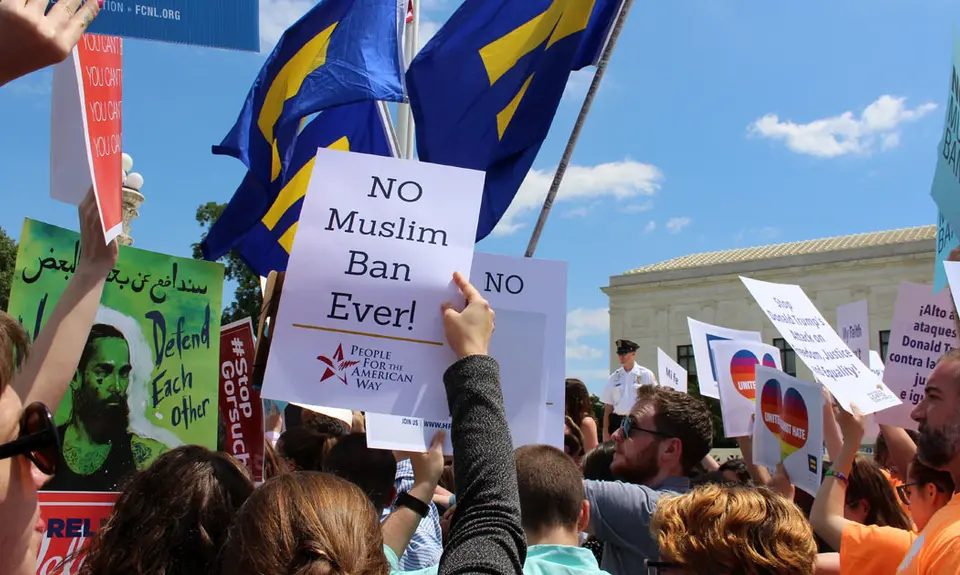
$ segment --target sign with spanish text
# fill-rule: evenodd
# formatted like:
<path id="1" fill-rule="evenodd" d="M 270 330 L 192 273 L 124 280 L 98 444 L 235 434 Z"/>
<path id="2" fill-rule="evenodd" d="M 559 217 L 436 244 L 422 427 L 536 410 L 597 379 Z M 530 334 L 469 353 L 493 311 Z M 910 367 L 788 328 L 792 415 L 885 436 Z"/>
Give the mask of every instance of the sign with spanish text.
<path id="1" fill-rule="evenodd" d="M 659 384 L 670 387 L 680 392 L 687 393 L 688 385 L 688 372 L 675 361 L 665 352 L 658 347 L 658 360 Z"/>
<path id="2" fill-rule="evenodd" d="M 255 353 L 254 335 L 251 318 L 246 318 L 222 327 L 220 334 L 219 409 L 226 431 L 226 452 L 246 466 L 255 482 L 263 481 L 264 436 L 263 412 L 260 394 L 250 379 Z"/>
<path id="3" fill-rule="evenodd" d="M 869 319 L 869 309 L 867 300 L 862 300 L 837 307 L 836 313 L 837 317 L 837 332 L 850 349 L 861 362 L 867 363 L 870 344 Z"/>
<path id="4" fill-rule="evenodd" d="M 260 47 L 259 30 L 259 0 L 105 0 L 97 17 L 90 25 L 89 30 L 94 33 L 165 42 L 244 51 L 258 52 Z M 51 0 L 51 5 L 57 0 Z"/>
<path id="5" fill-rule="evenodd" d="M 106 243 L 117 237 L 122 231 L 122 76 L 122 58 L 123 44 L 120 38 L 85 33 L 66 59 L 54 67 L 51 111 L 50 186 L 52 198 L 75 205 L 81 204 L 92 185 L 97 201 Z"/>
<path id="6" fill-rule="evenodd" d="M 471 282 L 496 311 L 496 327 L 490 343 L 489 354 L 498 361 L 506 416 L 515 447 L 531 444 L 546 444 L 562 448 L 564 428 L 565 388 L 564 380 L 565 354 L 567 262 L 480 253 L 475 253 L 472 266 Z M 367 439 L 369 447 L 422 451 L 428 447 L 436 430 L 450 423 L 449 412 L 443 418 L 427 419 L 381 415 L 372 422 L 367 417 Z M 442 398 L 446 401 L 445 391 L 441 388 Z"/>
<path id="7" fill-rule="evenodd" d="M 117 264 L 107 277 L 99 307 L 77 371 L 63 400 L 54 412 L 64 452 L 79 455 L 66 460 L 61 456 L 56 474 L 45 486 L 51 491 L 114 491 L 131 472 L 145 468 L 167 449 L 183 444 L 199 444 L 213 449 L 217 448 L 219 339 L 224 270 L 222 264 L 175 257 L 121 245 Z M 27 218 L 23 228 L 12 283 L 8 312 L 22 323 L 32 339 L 44 327 L 77 268 L 80 246 L 80 234 Z"/>
<path id="8" fill-rule="evenodd" d="M 755 371 L 757 398 L 755 405 L 755 422 L 753 427 L 754 457 L 756 464 L 775 469 L 777 463 L 782 463 L 792 483 L 797 487 L 816 497 L 820 485 L 823 454 L 823 406 L 824 396 L 818 384 L 797 379 L 771 367 L 760 365 Z"/>
<path id="9" fill-rule="evenodd" d="M 876 423 L 916 430 L 917 424 L 910 418 L 910 413 L 923 398 L 926 380 L 939 358 L 948 351 L 957 346 L 956 320 L 949 292 L 945 291 L 935 294 L 931 285 L 904 282 L 900 285 L 893 313 L 886 362 L 883 368 L 883 380 L 902 401 L 900 405 L 876 413 Z"/>
<path id="10" fill-rule="evenodd" d="M 77 554 L 100 529 L 108 519 L 120 494 L 116 493 L 64 492 L 52 492 L 47 491 L 38 493 L 41 520 L 45 527 L 37 558 L 36 575 L 54 575 L 79 573 L 83 563 L 82 558 L 77 559 Z"/>
<path id="11" fill-rule="evenodd" d="M 825 320 L 820 312 L 799 286 L 773 283 L 740 277 L 748 290 L 763 311 L 797 355 L 813 373 L 816 379 L 830 391 L 843 409 L 849 411 L 852 402 L 866 415 L 901 403 L 897 397 L 847 346 L 842 339 Z"/>
<path id="12" fill-rule="evenodd" d="M 463 299 L 452 280 L 454 271 L 470 277 L 476 228 L 484 181 L 484 173 L 440 165 L 320 148 L 317 153 L 285 279 L 261 395 L 270 399 L 431 419 L 443 419 L 449 415 L 441 376 L 457 358 L 445 341 L 441 304 L 447 302 L 462 303 Z"/>
<path id="13" fill-rule="evenodd" d="M 720 398 L 717 375 L 718 371 L 712 352 L 712 343 L 720 341 L 740 340 L 762 342 L 761 333 L 754 331 L 747 331 L 730 329 L 701 322 L 688 317 L 688 325 L 694 352 L 694 357 L 697 369 L 699 389 L 702 395 L 716 399 Z"/>
<path id="14" fill-rule="evenodd" d="M 947 223 L 954 227 L 960 226 L 960 76 L 957 71 L 960 66 L 960 40 L 955 35 L 949 81 L 949 88 L 946 105 L 943 107 L 946 111 L 942 136 L 937 148 L 937 160 L 931 190 L 931 194 Z"/>
<path id="15" fill-rule="evenodd" d="M 934 279 L 933 286 L 935 293 L 940 291 L 948 284 L 942 262 L 947 259 L 952 251 L 960 245 L 960 241 L 954 233 L 950 224 L 944 217 L 942 213 L 938 211 L 938 220 L 936 245 Z"/>
<path id="16" fill-rule="evenodd" d="M 780 350 L 773 346 L 759 342 L 740 340 L 714 342 L 713 353 L 718 370 L 718 377 L 721 411 L 725 437 L 729 438 L 750 436 L 752 432 L 750 416 L 755 410 L 756 388 L 756 367 L 763 366 L 782 371 Z"/>

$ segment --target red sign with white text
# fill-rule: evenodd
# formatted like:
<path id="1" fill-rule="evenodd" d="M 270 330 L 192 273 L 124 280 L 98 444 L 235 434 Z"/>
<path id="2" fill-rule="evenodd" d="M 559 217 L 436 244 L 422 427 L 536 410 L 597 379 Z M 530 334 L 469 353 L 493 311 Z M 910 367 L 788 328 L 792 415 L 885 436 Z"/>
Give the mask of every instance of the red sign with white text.
<path id="1" fill-rule="evenodd" d="M 226 427 L 226 452 L 232 455 L 247 467 L 254 481 L 263 481 L 264 434 L 263 425 L 263 409 L 259 390 L 255 390 L 250 379 L 255 353 L 254 335 L 251 318 L 247 318 L 222 327 L 220 347 L 220 380 L 219 409 Z"/>
<path id="2" fill-rule="evenodd" d="M 51 195 L 55 199 L 79 205 L 92 185 L 97 199 L 106 242 L 110 241 L 122 232 L 122 40 L 118 37 L 84 34 L 68 59 L 55 67 L 51 127 Z"/>
<path id="3" fill-rule="evenodd" d="M 36 575 L 72 575 L 79 572 L 82 562 L 74 560 L 78 552 L 101 527 L 111 513 L 119 493 L 61 492 L 39 491 L 39 497 L 41 517 L 46 525 L 46 530 L 39 550 L 36 568 Z"/>

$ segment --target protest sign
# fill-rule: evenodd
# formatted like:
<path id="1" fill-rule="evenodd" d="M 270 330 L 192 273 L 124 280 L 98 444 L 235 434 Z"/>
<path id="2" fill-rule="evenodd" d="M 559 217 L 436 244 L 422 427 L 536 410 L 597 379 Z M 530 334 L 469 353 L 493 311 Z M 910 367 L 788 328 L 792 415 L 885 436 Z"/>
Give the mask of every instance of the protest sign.
<path id="1" fill-rule="evenodd" d="M 473 259 L 471 282 L 496 311 L 496 328 L 491 340 L 489 354 L 499 362 L 505 410 L 514 445 L 549 444 L 559 448 L 563 446 L 565 407 L 564 371 L 565 367 L 566 292 L 567 262 L 477 253 Z M 448 412 L 443 418 L 425 419 L 379 415 L 372 425 L 368 414 L 367 423 L 368 446 L 421 452 L 429 445 L 436 430 L 450 421 Z M 441 388 L 442 399 L 446 401 L 445 391 Z"/>
<path id="2" fill-rule="evenodd" d="M 767 366 L 759 365 L 756 369 L 756 380 L 759 397 L 755 404 L 755 422 L 753 427 L 754 457 L 756 463 L 774 469 L 777 463 L 783 463 L 791 482 L 797 487 L 815 496 L 820 486 L 823 451 L 823 394 L 818 384 L 797 379 Z"/>
<path id="3" fill-rule="evenodd" d="M 948 94 L 943 132 L 937 151 L 937 161 L 931 189 L 931 194 L 944 218 L 953 227 L 960 225 L 960 156 L 960 95 L 960 77 L 957 70 L 960 65 L 960 39 L 955 37 L 954 42 Z"/>
<path id="4" fill-rule="evenodd" d="M 106 244 L 122 233 L 122 54 L 123 44 L 120 38 L 85 33 L 66 59 L 54 67 L 51 112 L 50 182 L 51 198 L 75 205 L 81 204 L 92 185 L 97 201 Z"/>
<path id="5" fill-rule="evenodd" d="M 814 375 L 833 395 L 843 409 L 850 411 L 850 403 L 856 404 L 863 413 L 867 414 L 900 404 L 900 400 L 853 353 L 825 320 L 822 315 L 799 286 L 766 282 L 740 277 L 747 289 L 776 328 Z"/>
<path id="6" fill-rule="evenodd" d="M 777 370 L 782 370 L 780 350 L 773 346 L 756 341 L 732 340 L 730 341 L 717 341 L 712 344 L 714 359 L 717 369 L 721 410 L 725 437 L 746 437 L 751 435 L 750 415 L 755 412 L 756 384 L 756 368 L 761 365 Z"/>
<path id="7" fill-rule="evenodd" d="M 688 386 L 688 372 L 675 361 L 665 352 L 658 347 L 658 363 L 659 381 L 660 385 L 667 386 L 687 394 Z"/>
<path id="8" fill-rule="evenodd" d="M 869 341 L 869 315 L 868 304 L 866 300 L 859 301 L 837 307 L 837 332 L 849 348 L 862 363 L 868 361 Z"/>
<path id="9" fill-rule="evenodd" d="M 935 293 L 939 293 L 947 285 L 947 281 L 942 262 L 948 258 L 953 249 L 960 245 L 960 241 L 954 233 L 950 224 L 944 217 L 942 213 L 938 211 L 938 218 L 937 238 L 935 258 L 935 266 L 933 287 Z"/>
<path id="10" fill-rule="evenodd" d="M 878 377 L 883 378 L 885 366 L 879 353 L 874 350 L 870 350 L 869 355 L 869 369 L 875 373 Z"/>
<path id="11" fill-rule="evenodd" d="M 36 575 L 47 575 L 79 573 L 84 560 L 76 561 L 76 555 L 107 521 L 120 493 L 39 492 L 38 496 L 41 516 L 45 527 L 38 554 L 36 566 Z"/>
<path id="12" fill-rule="evenodd" d="M 226 430 L 226 440 L 225 451 L 246 466 L 255 482 L 263 481 L 264 434 L 262 404 L 259 392 L 250 380 L 255 348 L 252 321 L 249 317 L 223 327 L 220 332 L 219 411 Z"/>
<path id="13" fill-rule="evenodd" d="M 910 417 L 910 413 L 923 398 L 926 379 L 940 357 L 958 344 L 955 318 L 949 292 L 943 291 L 935 295 L 931 285 L 903 282 L 900 286 L 896 300 L 892 319 L 886 363 L 883 373 L 883 380 L 902 401 L 900 405 L 876 413 L 876 421 L 880 424 L 916 429 L 917 425 Z"/>
<path id="14" fill-rule="evenodd" d="M 317 153 L 286 274 L 261 395 L 271 399 L 439 420 L 448 416 L 442 375 L 457 358 L 445 340 L 441 303 L 463 301 L 451 278 L 456 270 L 469 278 L 484 177 L 483 172 L 322 148 Z"/>
<path id="15" fill-rule="evenodd" d="M 705 396 L 720 399 L 717 377 L 717 369 L 713 357 L 711 346 L 713 342 L 733 340 L 762 341 L 760 332 L 735 330 L 703 323 L 688 317 L 688 323 L 697 371 L 700 393 Z"/>
<path id="16" fill-rule="evenodd" d="M 81 449 L 92 457 L 59 462 L 58 472 L 46 488 L 55 491 L 114 491 L 129 472 L 145 467 L 167 449 L 182 444 L 197 444 L 216 449 L 220 314 L 224 269 L 221 264 L 182 258 L 121 246 L 116 267 L 107 277 L 99 309 L 77 372 L 63 401 L 54 413 L 64 445 L 62 450 Z M 22 323 L 33 340 L 47 321 L 77 267 L 80 245 L 79 233 L 27 219 L 23 227 L 12 284 L 8 312 Z M 113 444 L 109 459 L 102 460 L 100 446 Z M 72 446 L 77 436 L 88 437 L 86 445 Z"/>
<path id="17" fill-rule="evenodd" d="M 259 32 L 259 0 L 153 0 L 147 4 L 122 0 L 105 0 L 97 17 L 88 28 L 93 33 L 199 46 L 258 52 L 260 47 Z M 50 0 L 51 5 L 57 0 Z"/>

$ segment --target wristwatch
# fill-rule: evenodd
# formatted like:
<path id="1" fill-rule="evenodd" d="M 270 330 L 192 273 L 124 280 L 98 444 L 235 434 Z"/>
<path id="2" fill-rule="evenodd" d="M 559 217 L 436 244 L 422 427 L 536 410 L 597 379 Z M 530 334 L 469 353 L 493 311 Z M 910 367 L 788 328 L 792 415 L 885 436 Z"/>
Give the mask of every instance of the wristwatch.
<path id="1" fill-rule="evenodd" d="M 429 512 L 429 505 L 406 492 L 402 492 L 396 497 L 395 506 L 400 507 L 405 507 L 413 511 L 422 517 L 426 517 Z"/>

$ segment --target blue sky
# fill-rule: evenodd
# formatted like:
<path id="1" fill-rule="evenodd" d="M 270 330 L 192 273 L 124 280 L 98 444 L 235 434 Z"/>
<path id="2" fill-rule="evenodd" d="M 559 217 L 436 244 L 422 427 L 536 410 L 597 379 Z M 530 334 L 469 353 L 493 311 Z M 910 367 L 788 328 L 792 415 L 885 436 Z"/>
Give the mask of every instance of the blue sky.
<path id="1" fill-rule="evenodd" d="M 934 223 L 936 212 L 929 191 L 947 95 L 952 37 L 960 6 L 951 0 L 865 0 L 789 2 L 735 0 L 637 0 L 592 110 L 536 256 L 569 261 L 568 375 L 582 377 L 597 392 L 609 371 L 607 298 L 599 291 L 611 275 L 649 263 L 692 253 Z M 132 229 L 138 247 L 187 257 L 200 232 L 193 215 L 200 202 L 228 200 L 243 174 L 239 161 L 210 154 L 210 144 L 218 143 L 234 121 L 248 89 L 266 56 L 130 40 L 125 45 L 124 148 L 144 177 L 146 200 Z M 76 229 L 75 209 L 48 199 L 51 72 L 44 71 L 0 88 L 0 132 L 8 135 L 0 161 L 8 208 L 0 213 L 0 225 L 17 237 L 25 216 Z M 591 76 L 588 71 L 573 76 L 549 138 L 503 225 L 477 249 L 521 256 Z M 303 0 L 261 0 L 261 37 L 267 53 L 281 32 L 312 4 Z M 457 0 L 424 0 L 423 35 L 433 33 L 457 5 Z"/>

